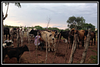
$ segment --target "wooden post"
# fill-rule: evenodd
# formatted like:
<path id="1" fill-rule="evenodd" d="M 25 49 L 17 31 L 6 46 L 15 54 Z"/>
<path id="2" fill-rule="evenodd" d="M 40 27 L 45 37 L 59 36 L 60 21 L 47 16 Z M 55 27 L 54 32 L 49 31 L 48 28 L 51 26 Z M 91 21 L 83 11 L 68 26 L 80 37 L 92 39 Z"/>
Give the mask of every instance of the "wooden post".
<path id="1" fill-rule="evenodd" d="M 17 31 L 17 47 L 19 47 L 19 28 Z"/>
<path id="2" fill-rule="evenodd" d="M 38 64 L 38 58 L 37 53 L 38 45 L 38 41 L 39 39 L 37 35 L 37 40 L 36 51 L 36 56 L 37 60 L 36 60 Z M 38 31 L 37 34 L 38 36 Z"/>
<path id="3" fill-rule="evenodd" d="M 73 63 L 73 59 L 75 51 L 76 51 L 77 42 L 78 38 L 76 33 L 75 35 L 74 39 L 75 37 L 73 44 L 71 52 L 70 58 L 68 63 Z"/>
<path id="4" fill-rule="evenodd" d="M 29 35 L 29 28 L 27 26 L 27 36 L 28 44 L 30 40 Z"/>
<path id="5" fill-rule="evenodd" d="M 67 50 L 69 46 L 67 46 L 72 44 L 68 44 L 69 38 L 68 36 L 68 39 L 66 47 L 65 58 L 65 62 L 66 64 L 66 60 Z"/>
<path id="6" fill-rule="evenodd" d="M 29 51 L 30 59 L 31 59 L 30 47 L 30 41 L 29 32 L 29 28 L 27 26 L 27 39 L 29 47 Z"/>
<path id="7" fill-rule="evenodd" d="M 48 43 L 47 40 L 47 33 L 46 36 L 46 54 L 45 63 L 46 65 L 47 59 L 47 53 L 48 55 L 47 48 Z"/>
<path id="8" fill-rule="evenodd" d="M 78 40 L 78 38 L 77 34 L 74 34 L 74 39 L 72 48 L 69 60 L 68 64 L 69 63 L 73 63 L 73 61 L 74 53 L 75 53 Z M 76 23 L 75 25 L 75 30 L 77 30 Z"/>
<path id="9" fill-rule="evenodd" d="M 23 44 L 23 35 L 24 35 L 22 30 L 21 33 L 21 47 Z"/>
<path id="10" fill-rule="evenodd" d="M 89 44 L 90 40 L 91 35 L 90 37 L 91 28 L 90 30 L 89 28 L 87 38 L 85 44 L 84 42 L 85 48 L 83 52 L 82 57 L 82 58 L 80 62 L 80 63 L 84 63 L 85 61 L 86 56 Z"/>
<path id="11" fill-rule="evenodd" d="M 59 44 L 59 40 L 60 40 L 61 33 L 60 32 L 59 38 L 56 45 L 57 45 L 56 49 L 54 53 L 54 57 L 52 63 L 54 63 L 55 56 L 57 52 Z"/>

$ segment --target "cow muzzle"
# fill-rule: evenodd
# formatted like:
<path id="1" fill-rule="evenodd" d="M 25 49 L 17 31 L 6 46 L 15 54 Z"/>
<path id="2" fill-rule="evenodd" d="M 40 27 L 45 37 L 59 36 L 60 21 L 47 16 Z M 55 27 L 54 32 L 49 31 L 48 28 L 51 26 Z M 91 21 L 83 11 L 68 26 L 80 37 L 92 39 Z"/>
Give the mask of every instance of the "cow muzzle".
<path id="1" fill-rule="evenodd" d="M 54 38 L 51 39 L 54 40 Z"/>

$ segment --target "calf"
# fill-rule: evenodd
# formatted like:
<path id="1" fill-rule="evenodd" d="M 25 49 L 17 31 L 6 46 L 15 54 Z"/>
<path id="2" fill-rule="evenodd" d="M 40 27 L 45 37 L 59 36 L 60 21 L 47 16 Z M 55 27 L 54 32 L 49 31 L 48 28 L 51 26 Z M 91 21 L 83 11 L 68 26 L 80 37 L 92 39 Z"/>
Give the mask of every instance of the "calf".
<path id="1" fill-rule="evenodd" d="M 28 47 L 25 45 L 23 46 L 14 48 L 8 47 L 4 48 L 3 46 L 3 61 L 5 56 L 5 55 L 9 55 L 8 56 L 10 59 L 14 57 L 18 58 L 17 59 L 17 61 L 18 63 L 21 56 L 25 51 L 29 51 Z"/>

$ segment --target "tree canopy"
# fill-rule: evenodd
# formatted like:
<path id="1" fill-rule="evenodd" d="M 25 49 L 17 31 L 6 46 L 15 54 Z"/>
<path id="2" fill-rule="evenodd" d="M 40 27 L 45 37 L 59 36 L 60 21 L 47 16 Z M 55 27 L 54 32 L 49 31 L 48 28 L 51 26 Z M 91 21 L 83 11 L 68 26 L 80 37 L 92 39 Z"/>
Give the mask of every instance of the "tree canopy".
<path id="1" fill-rule="evenodd" d="M 85 23 L 85 19 L 83 17 L 79 17 L 71 16 L 73 17 L 69 17 L 68 21 L 67 19 L 68 27 L 72 29 L 73 28 L 75 27 L 75 24 L 78 30 L 82 29 L 87 30 L 88 28 L 92 28 L 90 29 L 94 31 L 95 30 L 95 26 L 90 23 L 88 24 L 89 23 Z"/>

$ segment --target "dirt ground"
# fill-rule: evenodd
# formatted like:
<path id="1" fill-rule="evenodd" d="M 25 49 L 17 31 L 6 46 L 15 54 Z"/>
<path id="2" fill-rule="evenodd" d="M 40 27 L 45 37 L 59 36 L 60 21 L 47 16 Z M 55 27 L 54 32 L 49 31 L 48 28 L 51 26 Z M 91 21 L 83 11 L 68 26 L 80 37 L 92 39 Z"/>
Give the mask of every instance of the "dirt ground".
<path id="1" fill-rule="evenodd" d="M 26 42 L 28 41 L 27 40 L 25 36 L 24 39 L 23 45 L 27 45 L 29 49 L 29 52 L 27 51 L 23 53 L 20 59 L 20 63 L 17 63 L 17 59 L 15 57 L 11 59 L 8 58 L 10 57 L 6 57 L 5 60 L 4 58 L 5 62 L 4 64 L 37 64 L 37 60 L 39 64 L 45 64 L 46 53 L 46 48 L 44 47 L 45 48 L 41 51 L 39 48 L 37 51 L 37 56 L 38 56 L 36 59 L 36 49 L 34 48 L 36 48 L 33 42 L 33 40 L 30 44 Z M 64 43 L 62 39 L 61 42 L 59 44 L 57 52 L 54 60 L 54 64 L 67 64 L 68 63 L 71 52 L 71 49 L 67 48 L 66 58 L 66 62 L 65 63 L 65 58 L 66 46 L 69 44 Z M 89 57 L 96 55 L 97 55 L 97 43 L 96 41 L 96 45 L 90 46 L 89 46 L 86 57 L 85 63 L 88 64 L 91 62 L 91 58 Z M 84 48 L 80 46 L 79 50 L 77 47 L 75 54 L 74 53 L 73 63 L 76 64 L 80 63 L 82 56 L 82 55 Z M 49 53 L 48 51 L 47 58 L 47 62 L 46 63 L 48 64 L 52 64 L 52 63 L 54 56 L 54 52 L 50 51 Z M 15 39 L 14 43 L 14 47 L 17 47 L 17 40 Z M 21 44 L 20 45 L 21 47 Z"/>

